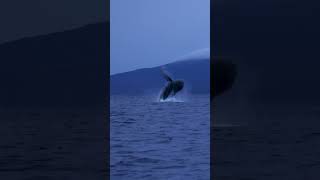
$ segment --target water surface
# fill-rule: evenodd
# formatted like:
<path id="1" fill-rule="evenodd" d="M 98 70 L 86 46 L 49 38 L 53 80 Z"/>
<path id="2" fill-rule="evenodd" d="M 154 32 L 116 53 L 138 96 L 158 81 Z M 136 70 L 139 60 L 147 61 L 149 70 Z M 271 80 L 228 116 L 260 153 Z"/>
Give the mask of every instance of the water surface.
<path id="1" fill-rule="evenodd" d="M 148 179 L 196 179 L 200 180 L 205 179 L 209 179 L 210 173 L 210 100 L 209 95 L 194 95 L 187 98 L 173 99 L 166 102 L 157 102 L 155 97 L 141 96 L 111 96 L 111 112 L 110 116 L 111 124 L 111 136 L 110 140 L 111 152 L 111 179 L 137 179 L 141 180 Z"/>

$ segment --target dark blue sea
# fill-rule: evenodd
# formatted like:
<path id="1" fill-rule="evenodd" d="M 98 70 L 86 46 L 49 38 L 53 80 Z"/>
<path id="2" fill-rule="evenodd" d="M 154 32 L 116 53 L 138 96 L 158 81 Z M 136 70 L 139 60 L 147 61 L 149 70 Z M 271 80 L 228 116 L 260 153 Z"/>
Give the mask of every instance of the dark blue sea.
<path id="1" fill-rule="evenodd" d="M 217 104 L 212 118 L 214 122 L 211 133 L 213 145 L 212 154 L 213 175 L 214 179 L 223 180 L 284 180 L 300 180 L 305 179 L 312 180 L 316 180 L 320 179 L 320 107 L 300 104 L 295 105 L 291 104 L 271 104 L 238 105 L 230 103 L 224 106 L 221 104 Z"/>
<path id="2" fill-rule="evenodd" d="M 113 95 L 111 98 L 110 128 L 111 132 L 110 144 L 111 148 L 111 180 L 132 180 L 136 179 L 143 180 L 162 180 L 166 179 L 179 180 L 208 180 L 210 177 L 210 95 L 191 95 L 169 99 L 168 101 L 162 102 L 157 101 L 157 98 L 152 96 L 129 96 Z"/>

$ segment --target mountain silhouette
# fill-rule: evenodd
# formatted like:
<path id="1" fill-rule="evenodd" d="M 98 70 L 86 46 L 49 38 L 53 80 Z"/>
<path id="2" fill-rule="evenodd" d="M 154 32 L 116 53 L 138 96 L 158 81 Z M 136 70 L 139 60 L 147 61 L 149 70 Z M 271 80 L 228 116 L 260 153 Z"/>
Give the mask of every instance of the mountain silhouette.
<path id="1" fill-rule="evenodd" d="M 108 91 L 106 78 L 107 77 L 109 50 L 109 23 L 97 23 L 72 30 L 18 40 L 0 45 L 0 57 L 1 61 L 0 68 L 0 80 L 1 84 L 0 93 L 0 107 L 33 107 L 56 106 L 98 106 L 103 104 Z"/>
<path id="2" fill-rule="evenodd" d="M 128 72 L 116 74 L 111 76 L 110 81 L 110 90 L 111 94 L 142 94 L 147 93 L 156 94 L 165 86 L 166 82 L 161 73 L 161 69 L 162 65 L 157 67 L 140 69 Z M 193 60 L 179 61 L 164 65 L 165 69 L 170 73 L 173 79 L 182 79 L 185 83 L 185 87 L 190 93 L 194 93 L 201 94 L 205 93 L 210 94 L 210 59 L 191 59 Z"/>

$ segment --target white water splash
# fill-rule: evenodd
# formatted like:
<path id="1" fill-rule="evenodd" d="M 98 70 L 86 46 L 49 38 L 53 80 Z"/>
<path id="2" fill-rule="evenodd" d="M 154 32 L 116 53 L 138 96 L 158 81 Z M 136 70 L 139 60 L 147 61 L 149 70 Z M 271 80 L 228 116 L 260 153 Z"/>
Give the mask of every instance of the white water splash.
<path id="1" fill-rule="evenodd" d="M 187 88 L 184 88 L 183 90 L 178 93 L 174 96 L 170 96 L 166 99 L 164 100 L 160 98 L 160 97 L 162 90 L 161 90 L 156 98 L 157 98 L 156 101 L 159 102 L 186 102 L 190 100 L 190 94 L 188 92 Z"/>
<path id="2" fill-rule="evenodd" d="M 182 99 L 177 97 L 168 97 L 168 98 L 164 100 L 160 99 L 159 102 L 184 102 L 186 101 Z"/>

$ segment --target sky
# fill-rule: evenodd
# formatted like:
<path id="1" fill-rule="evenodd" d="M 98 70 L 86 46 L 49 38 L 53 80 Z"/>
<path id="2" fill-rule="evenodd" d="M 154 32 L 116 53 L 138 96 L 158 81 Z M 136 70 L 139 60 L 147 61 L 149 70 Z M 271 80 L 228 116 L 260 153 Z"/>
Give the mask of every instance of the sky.
<path id="1" fill-rule="evenodd" d="M 113 74 L 144 68 L 157 66 L 176 61 L 187 54 L 204 50 L 210 48 L 210 0 L 129 0 L 110 0 L 110 19 L 111 33 L 110 37 L 111 51 L 111 57 L 110 61 L 111 67 L 110 73 Z"/>
<path id="2" fill-rule="evenodd" d="M 108 0 L 1 0 L 0 3 L 0 43 L 14 40 L 26 37 L 35 36 L 43 34 L 48 34 L 54 32 L 58 32 L 79 27 L 88 24 L 107 21 L 109 13 Z"/>

